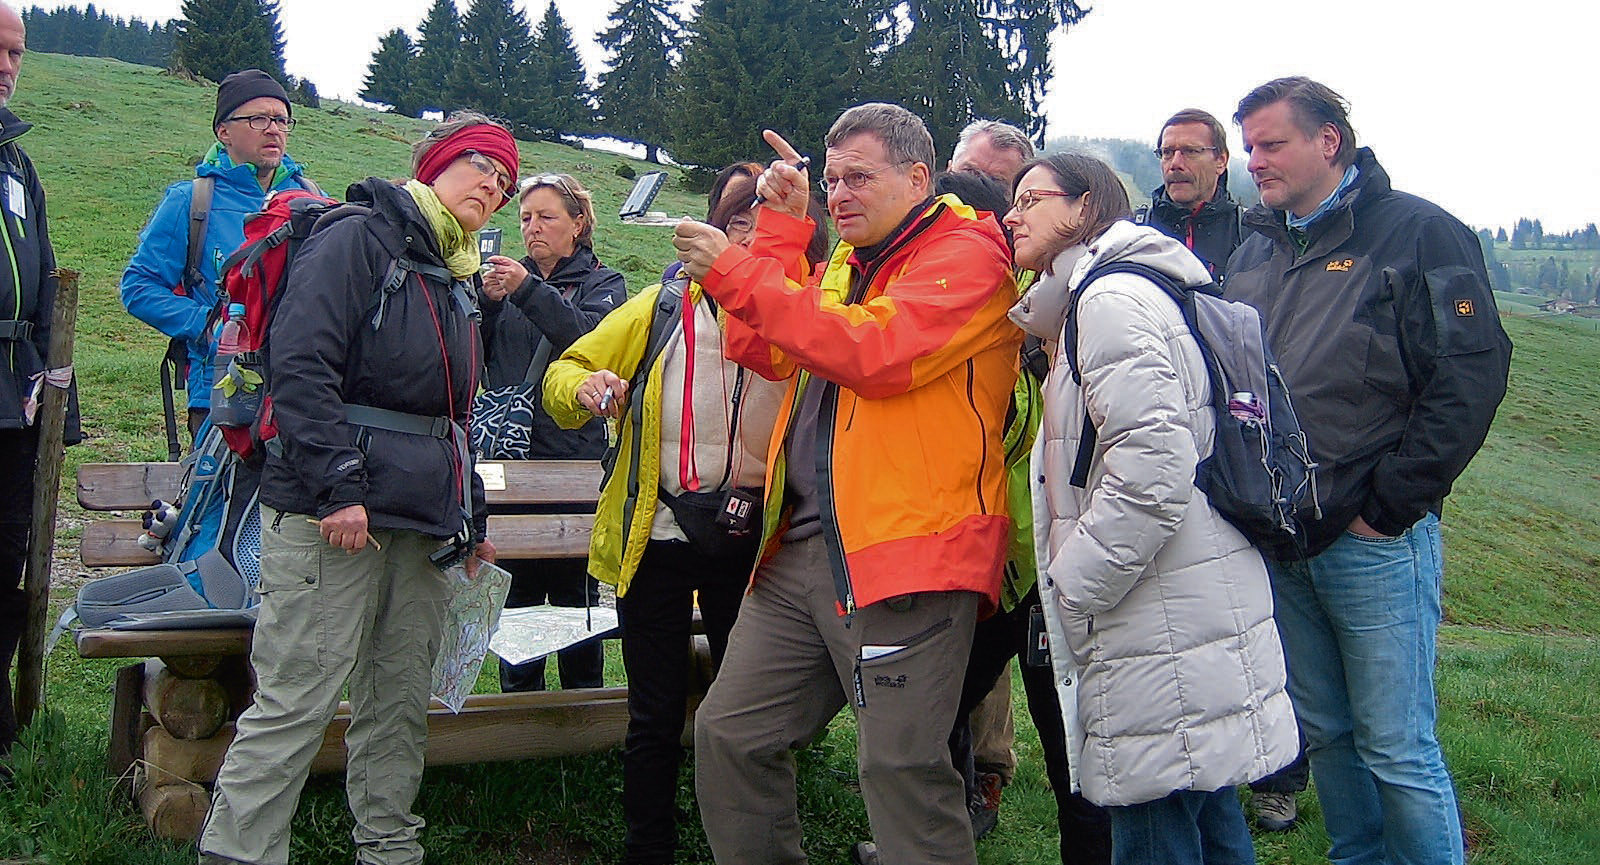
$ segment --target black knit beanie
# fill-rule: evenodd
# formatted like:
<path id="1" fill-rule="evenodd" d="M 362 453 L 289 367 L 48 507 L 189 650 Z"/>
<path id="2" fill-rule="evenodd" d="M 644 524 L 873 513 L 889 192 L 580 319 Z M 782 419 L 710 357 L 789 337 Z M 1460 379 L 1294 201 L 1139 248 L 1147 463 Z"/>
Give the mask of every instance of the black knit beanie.
<path id="1" fill-rule="evenodd" d="M 288 113 L 292 118 L 292 109 L 286 92 L 282 86 L 266 72 L 258 69 L 248 69 L 228 74 L 219 85 L 213 126 L 214 130 L 240 106 L 258 97 L 272 97 L 283 102 Z"/>

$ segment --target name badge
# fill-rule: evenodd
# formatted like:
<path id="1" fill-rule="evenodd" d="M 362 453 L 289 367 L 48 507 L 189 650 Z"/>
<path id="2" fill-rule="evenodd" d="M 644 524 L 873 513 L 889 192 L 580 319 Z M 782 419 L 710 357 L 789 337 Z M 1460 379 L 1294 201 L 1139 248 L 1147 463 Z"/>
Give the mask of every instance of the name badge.
<path id="1" fill-rule="evenodd" d="M 25 219 L 25 204 L 23 188 L 17 177 L 11 174 L 6 174 L 5 195 L 7 208 L 19 220 Z"/>

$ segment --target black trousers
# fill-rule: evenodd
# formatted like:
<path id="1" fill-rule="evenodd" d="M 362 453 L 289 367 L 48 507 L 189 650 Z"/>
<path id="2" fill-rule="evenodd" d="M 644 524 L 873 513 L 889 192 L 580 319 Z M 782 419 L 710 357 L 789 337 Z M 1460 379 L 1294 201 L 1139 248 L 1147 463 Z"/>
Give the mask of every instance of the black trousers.
<path id="1" fill-rule="evenodd" d="M 587 574 L 587 559 L 512 560 L 500 565 L 513 575 L 505 606 L 509 609 L 547 604 L 555 606 L 579 608 L 598 605 L 599 596 L 598 583 Z M 563 689 L 602 687 L 604 661 L 602 641 L 590 640 L 561 650 L 557 655 L 560 682 Z M 545 690 L 545 658 L 541 658 L 515 665 L 500 661 L 501 688 L 503 692 Z"/>
<path id="2" fill-rule="evenodd" d="M 1108 865 L 1111 861 L 1111 832 L 1108 812 L 1071 791 L 1065 725 L 1051 666 L 1030 666 L 1023 662 L 1020 667 L 1031 718 L 1037 730 L 1045 760 L 1045 771 L 1057 803 L 1062 865 Z M 975 782 L 968 715 L 993 688 L 1012 657 L 1025 656 L 1030 610 L 1041 602 L 1035 587 L 1009 612 L 1001 612 L 977 623 L 971 653 L 950 744 L 954 764 L 967 779 L 969 801 Z"/>
<path id="3" fill-rule="evenodd" d="M 16 738 L 17 726 L 11 681 L 11 666 L 25 627 L 26 611 L 26 596 L 22 587 L 32 516 L 35 465 L 37 460 L 38 430 L 34 428 L 0 430 L 0 487 L 4 500 L 0 505 L 0 755 L 8 753 Z"/>
<path id="4" fill-rule="evenodd" d="M 745 558 L 708 559 L 684 541 L 649 541 L 639 568 L 617 605 L 628 688 L 629 723 L 625 741 L 622 805 L 627 826 L 624 863 L 673 863 L 677 845 L 676 791 L 684 753 L 682 741 L 687 716 L 689 648 L 696 591 L 715 670 L 720 667 L 748 582 L 752 562 Z"/>

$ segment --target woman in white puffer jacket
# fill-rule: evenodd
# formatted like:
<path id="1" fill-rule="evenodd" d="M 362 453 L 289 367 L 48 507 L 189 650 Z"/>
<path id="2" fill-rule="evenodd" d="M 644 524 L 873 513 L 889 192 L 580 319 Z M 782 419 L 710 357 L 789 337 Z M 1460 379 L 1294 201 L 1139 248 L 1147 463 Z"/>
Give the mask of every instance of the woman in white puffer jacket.
<path id="1" fill-rule="evenodd" d="M 1053 366 L 1044 387 L 1045 414 L 1033 455 L 1034 507 L 1041 594 L 1065 719 L 1074 781 L 1088 800 L 1111 807 L 1115 863 L 1253 863 L 1253 848 L 1233 786 L 1265 776 L 1293 759 L 1298 743 L 1266 570 L 1256 549 L 1214 509 L 1194 484 L 1196 464 L 1211 451 L 1215 419 L 1202 355 L 1177 306 L 1160 286 L 1137 274 L 1117 273 L 1080 285 L 1091 267 L 1118 260 L 1152 266 L 1184 286 L 1209 283 L 1206 268 L 1179 242 L 1131 222 L 1127 195 L 1111 168 L 1088 156 L 1060 154 L 1032 162 L 1019 177 L 1006 223 L 1013 229 L 1016 263 L 1042 274 L 1011 312 L 1019 327 L 1054 344 Z M 1070 485 L 1087 411 L 1097 433 L 1082 489 Z M 1074 293 L 1081 292 L 1075 309 L 1080 384 L 1069 369 L 1062 341 Z"/>

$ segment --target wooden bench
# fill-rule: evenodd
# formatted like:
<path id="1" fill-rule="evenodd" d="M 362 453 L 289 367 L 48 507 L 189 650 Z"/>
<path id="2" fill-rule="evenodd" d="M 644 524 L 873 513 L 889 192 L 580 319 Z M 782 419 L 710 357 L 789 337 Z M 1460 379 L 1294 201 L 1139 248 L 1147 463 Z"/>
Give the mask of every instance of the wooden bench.
<path id="1" fill-rule="evenodd" d="M 85 658 L 149 658 L 118 670 L 114 691 L 108 745 L 108 771 L 129 778 L 150 828 L 160 837 L 193 840 L 209 806 L 209 792 L 234 731 L 232 721 L 249 705 L 253 686 L 248 664 L 250 628 L 154 631 L 81 630 L 76 635 L 77 651 Z M 626 687 L 471 696 L 459 714 L 436 703 L 430 710 L 427 766 L 559 756 L 606 750 L 621 745 L 627 725 Z M 502 560 L 586 557 L 601 471 L 594 461 L 507 462 L 479 464 L 492 510 L 488 530 Z M 143 511 L 154 499 L 173 500 L 178 496 L 179 468 L 174 463 L 84 464 L 78 471 L 77 497 L 88 511 Z M 156 563 L 157 557 L 137 545 L 143 527 L 138 519 L 112 518 L 91 521 L 84 527 L 80 549 L 83 564 L 94 567 L 141 566 Z M 344 769 L 343 733 L 349 722 L 349 705 L 342 703 L 313 763 L 313 772 L 338 772 Z M 691 665 L 689 721 L 710 680 L 709 648 L 697 636 Z"/>

